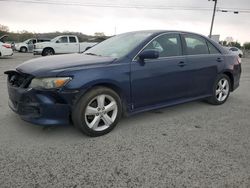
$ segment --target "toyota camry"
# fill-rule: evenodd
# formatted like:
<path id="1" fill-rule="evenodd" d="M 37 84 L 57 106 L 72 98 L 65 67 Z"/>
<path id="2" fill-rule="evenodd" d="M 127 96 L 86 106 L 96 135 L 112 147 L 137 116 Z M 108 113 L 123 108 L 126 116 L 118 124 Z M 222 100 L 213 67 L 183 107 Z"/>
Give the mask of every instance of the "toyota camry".
<path id="1" fill-rule="evenodd" d="M 121 34 L 110 38 L 98 44 L 81 54 L 57 55 L 29 60 L 14 69 L 5 72 L 8 76 L 7 82 L 9 97 L 9 105 L 12 110 L 19 114 L 22 119 L 29 122 L 45 126 L 72 124 L 90 136 L 99 136 L 110 132 L 115 126 L 123 115 L 128 115 L 196 100 L 203 99 L 214 105 L 221 105 L 226 101 L 230 93 L 239 86 L 241 71 L 241 65 L 238 57 L 207 37 L 194 33 L 179 31 L 138 31 Z"/>

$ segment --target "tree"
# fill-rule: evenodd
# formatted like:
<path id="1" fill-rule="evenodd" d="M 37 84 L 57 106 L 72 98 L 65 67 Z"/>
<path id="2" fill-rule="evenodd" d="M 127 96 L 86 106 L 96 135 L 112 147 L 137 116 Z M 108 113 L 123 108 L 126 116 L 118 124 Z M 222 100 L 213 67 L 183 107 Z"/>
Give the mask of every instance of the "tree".
<path id="1" fill-rule="evenodd" d="M 219 43 L 224 46 L 227 46 L 227 41 L 223 40 L 225 41 L 220 41 Z"/>
<path id="2" fill-rule="evenodd" d="M 247 43 L 244 43 L 243 47 L 248 50 L 250 50 L 250 42 L 245 42 Z"/>
<path id="3" fill-rule="evenodd" d="M 241 44 L 240 43 L 236 41 L 237 42 L 231 42 L 230 45 L 231 46 L 239 48 L 241 48 Z"/>
<path id="4" fill-rule="evenodd" d="M 102 32 L 97 32 L 93 34 L 96 36 L 99 37 L 104 37 L 106 35 Z"/>
<path id="5" fill-rule="evenodd" d="M 0 31 L 5 32 L 9 32 L 9 27 L 4 25 L 1 25 L 0 23 Z"/>

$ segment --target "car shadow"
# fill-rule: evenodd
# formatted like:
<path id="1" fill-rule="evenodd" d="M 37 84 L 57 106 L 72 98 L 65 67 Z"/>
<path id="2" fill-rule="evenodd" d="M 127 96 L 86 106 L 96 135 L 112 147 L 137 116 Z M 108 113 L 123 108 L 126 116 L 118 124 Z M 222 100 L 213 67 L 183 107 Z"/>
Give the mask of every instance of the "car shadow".
<path id="1" fill-rule="evenodd" d="M 21 120 L 19 116 L 13 113 L 8 116 L 8 123 L 11 128 L 12 129 L 7 132 L 11 131 L 15 132 L 21 136 L 32 139 L 51 139 L 55 140 L 56 139 L 65 141 L 74 139 L 77 140 L 85 138 L 91 138 L 83 134 L 80 130 L 79 130 L 72 125 L 58 126 L 41 126 L 32 124 Z M 155 122 L 161 119 L 165 119 L 184 114 L 193 110 L 204 108 L 208 108 L 210 106 L 205 103 L 200 101 L 192 102 L 170 107 L 159 109 L 141 113 L 128 117 L 123 117 L 116 127 L 109 135 L 116 134 L 121 134 L 125 131 L 131 131 L 128 129 L 133 129 L 134 125 L 139 124 L 145 124 L 149 122 Z"/>
<path id="2" fill-rule="evenodd" d="M 0 57 L 0 61 L 2 59 L 6 60 L 7 59 L 13 59 L 13 56 L 2 56 L 4 57 Z"/>

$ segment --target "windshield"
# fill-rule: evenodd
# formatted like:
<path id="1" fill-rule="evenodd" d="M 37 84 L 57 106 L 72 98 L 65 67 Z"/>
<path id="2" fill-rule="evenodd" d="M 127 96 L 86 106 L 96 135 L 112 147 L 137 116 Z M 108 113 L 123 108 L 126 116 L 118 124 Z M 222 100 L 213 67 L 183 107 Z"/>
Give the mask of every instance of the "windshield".
<path id="1" fill-rule="evenodd" d="M 51 42 L 55 42 L 62 36 L 58 36 L 52 39 L 51 38 Z"/>
<path id="2" fill-rule="evenodd" d="M 83 53 L 89 55 L 106 56 L 118 58 L 122 57 L 126 55 L 136 47 L 143 41 L 153 33 L 150 32 L 130 32 L 132 33 L 127 33 L 115 36 L 104 41 L 95 46 L 94 46 L 85 52 Z"/>
<path id="3" fill-rule="evenodd" d="M 28 43 L 30 39 L 28 39 L 23 42 L 24 43 Z"/>

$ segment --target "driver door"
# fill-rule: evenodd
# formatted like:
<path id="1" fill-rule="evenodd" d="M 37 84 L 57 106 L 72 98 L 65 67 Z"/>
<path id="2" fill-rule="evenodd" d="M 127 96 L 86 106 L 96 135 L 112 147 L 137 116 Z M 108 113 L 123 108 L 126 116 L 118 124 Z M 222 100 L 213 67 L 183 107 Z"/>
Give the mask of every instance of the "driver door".
<path id="1" fill-rule="evenodd" d="M 157 37 L 150 42 L 143 50 L 153 49 L 158 50 L 160 54 L 159 58 L 155 59 L 145 59 L 143 65 L 138 59 L 138 57 L 134 58 L 131 64 L 131 80 L 132 100 L 135 108 L 140 108 L 146 106 L 153 106 L 153 105 L 169 103 L 177 101 L 179 99 L 184 99 L 189 85 L 188 72 L 186 66 L 186 58 L 182 54 L 182 46 L 181 42 L 180 35 L 176 33 L 170 33 L 166 34 L 162 34 Z"/>
<path id="2" fill-rule="evenodd" d="M 54 49 L 56 53 L 67 53 L 69 50 L 69 43 L 68 38 L 67 36 L 63 36 L 61 37 L 56 41 Z"/>

